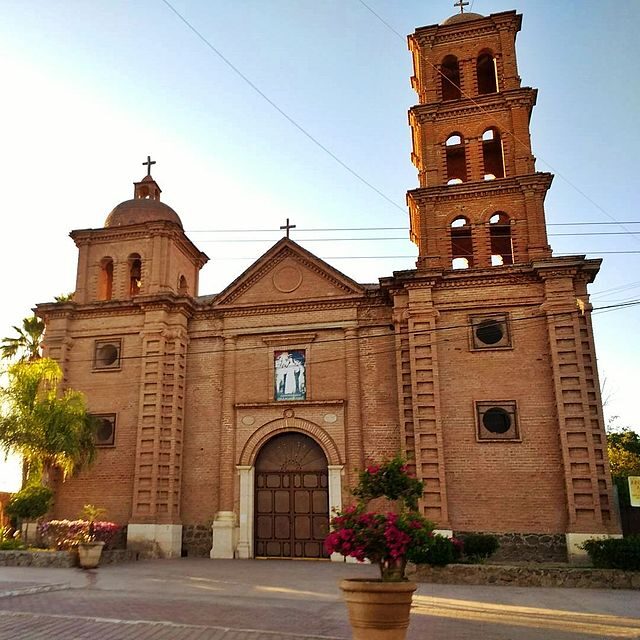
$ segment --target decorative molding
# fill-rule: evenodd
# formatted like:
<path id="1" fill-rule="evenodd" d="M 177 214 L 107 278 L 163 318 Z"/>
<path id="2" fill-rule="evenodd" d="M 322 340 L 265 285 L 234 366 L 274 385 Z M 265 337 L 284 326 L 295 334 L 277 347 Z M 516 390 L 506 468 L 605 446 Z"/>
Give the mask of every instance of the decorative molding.
<path id="1" fill-rule="evenodd" d="M 313 401 L 303 400 L 290 402 L 284 401 L 274 401 L 251 403 L 238 403 L 234 404 L 235 409 L 256 408 L 271 408 L 276 407 L 281 410 L 290 404 L 296 407 L 332 406 L 345 405 L 345 400 L 341 399 L 335 399 L 333 400 L 323 400 Z"/>
<path id="2" fill-rule="evenodd" d="M 300 432 L 313 438 L 323 449 L 329 465 L 343 465 L 339 450 L 332 438 L 322 427 L 304 419 L 292 417 L 294 418 L 279 418 L 262 426 L 253 433 L 246 443 L 239 457 L 237 465 L 253 465 L 260 449 L 265 442 L 277 434 L 289 432 Z"/>
<path id="3" fill-rule="evenodd" d="M 307 344 L 313 342 L 317 336 L 317 333 L 300 333 L 290 332 L 288 333 L 281 333 L 276 336 L 267 336 L 262 338 L 262 342 L 268 345 L 278 346 L 279 345 L 284 345 Z"/>
<path id="4" fill-rule="evenodd" d="M 410 123 L 421 126 L 430 122 L 467 119 L 476 115 L 485 115 L 493 113 L 503 113 L 517 107 L 522 107 L 531 112 L 537 101 L 537 90 L 529 87 L 522 87 L 517 89 L 476 96 L 473 100 L 464 100 L 428 103 L 415 105 L 409 109 Z"/>

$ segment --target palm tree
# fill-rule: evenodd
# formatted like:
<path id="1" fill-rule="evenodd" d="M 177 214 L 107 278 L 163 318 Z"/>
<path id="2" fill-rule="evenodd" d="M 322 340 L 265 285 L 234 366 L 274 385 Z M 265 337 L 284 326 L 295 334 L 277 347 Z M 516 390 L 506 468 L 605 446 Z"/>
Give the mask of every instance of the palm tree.
<path id="1" fill-rule="evenodd" d="M 0 390 L 0 446 L 10 451 L 22 455 L 25 466 L 23 482 L 49 484 L 52 470 L 58 467 L 65 477 L 94 461 L 96 451 L 94 438 L 97 421 L 87 410 L 83 394 L 73 390 L 60 391 L 59 386 L 63 373 L 55 361 L 47 358 L 14 363 L 8 370 L 8 385 Z"/>
<path id="2" fill-rule="evenodd" d="M 31 361 L 37 360 L 41 357 L 40 350 L 45 326 L 44 322 L 35 316 L 23 318 L 22 324 L 22 328 L 15 326 L 13 328 L 18 335 L 15 337 L 6 337 L 2 339 L 0 346 L 0 357 L 3 359 L 12 359 L 18 356 L 18 362 Z"/>

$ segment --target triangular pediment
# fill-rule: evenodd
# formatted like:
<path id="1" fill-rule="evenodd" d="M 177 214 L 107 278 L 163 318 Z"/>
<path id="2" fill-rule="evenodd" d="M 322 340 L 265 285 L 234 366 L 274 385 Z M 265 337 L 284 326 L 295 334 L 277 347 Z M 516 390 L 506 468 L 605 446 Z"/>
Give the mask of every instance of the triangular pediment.
<path id="1" fill-rule="evenodd" d="M 363 287 L 306 250 L 288 238 L 283 238 L 261 257 L 215 298 L 214 305 L 244 305 L 267 304 L 295 301 L 350 297 L 363 295 L 364 291 Z"/>

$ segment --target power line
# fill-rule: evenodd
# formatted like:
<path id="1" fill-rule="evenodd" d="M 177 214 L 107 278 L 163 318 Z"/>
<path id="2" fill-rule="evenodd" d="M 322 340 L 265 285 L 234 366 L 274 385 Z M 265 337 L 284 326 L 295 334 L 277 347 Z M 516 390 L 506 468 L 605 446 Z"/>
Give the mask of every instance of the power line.
<path id="1" fill-rule="evenodd" d="M 370 335 L 342 336 L 338 338 L 325 338 L 314 341 L 314 345 L 325 345 L 333 343 L 348 343 L 354 341 L 359 341 L 399 337 L 405 337 L 435 334 L 462 329 L 468 330 L 472 326 L 467 322 L 457 324 L 438 326 L 432 329 L 421 329 L 402 331 L 392 331 L 377 335 Z M 575 310 L 560 311 L 551 313 L 538 313 L 521 317 L 509 317 L 509 322 L 516 327 L 526 327 L 527 323 L 546 322 L 550 318 L 578 315 L 582 312 L 576 306 Z M 625 302 L 594 307 L 590 310 L 591 315 L 619 310 L 640 305 L 640 299 L 633 299 Z M 188 352 L 188 357 L 224 353 L 224 347 L 199 350 L 193 349 Z M 263 351 L 272 349 L 267 345 L 235 347 L 234 353 Z M 127 356 L 120 356 L 122 361 L 135 361 L 147 358 L 145 354 Z M 343 360 L 345 356 L 341 356 L 324 359 L 314 360 L 317 364 Z M 395 345 L 391 349 L 380 351 L 371 351 L 368 355 L 379 355 L 387 353 L 394 353 L 398 350 Z M 74 364 L 87 363 L 93 363 L 95 358 L 81 358 L 72 360 Z M 452 341 L 452 338 L 438 338 L 431 343 L 434 345 Z M 212 335 L 207 338 L 223 338 L 223 335 Z M 342 327 L 331 327 L 327 330 L 340 330 Z M 523 308 L 529 308 L 538 307 L 536 303 Z M 474 315 L 482 315 L 483 311 L 476 311 Z M 251 334 L 242 336 L 247 338 L 256 337 Z M 158 359 L 160 356 L 150 356 L 149 359 Z M 377 328 L 364 326 L 359 329 Z M 496 309 L 492 308 L 490 312 L 495 313 Z M 257 369 L 252 365 L 252 372 Z M 130 385 L 130 381 L 122 384 Z"/>
<path id="2" fill-rule="evenodd" d="M 553 173 L 557 175 L 589 202 L 613 221 L 626 231 L 629 231 L 624 227 L 624 223 L 619 222 L 601 206 L 542 157 L 538 158 L 550 168 Z M 457 85 L 449 78 L 435 65 L 427 59 L 426 61 L 441 77 L 459 90 L 461 95 L 468 100 L 484 114 L 489 115 L 487 111 L 471 96 L 464 92 L 462 88 Z M 377 18 L 397 36 L 404 42 L 405 38 L 400 34 L 386 21 L 368 6 L 363 0 L 358 1 L 365 7 Z M 512 131 L 506 126 L 503 131 L 511 137 L 526 150 L 529 150 L 529 146 L 524 142 Z M 503 119 L 501 122 L 504 127 L 505 123 Z M 634 238 L 636 240 L 640 243 L 640 239 Z"/>
<path id="3" fill-rule="evenodd" d="M 406 217 L 407 213 L 406 208 L 402 207 L 367 180 L 343 161 L 333 152 L 323 144 L 270 98 L 237 67 L 179 12 L 175 8 L 168 0 L 161 0 L 191 31 L 235 73 L 272 107 L 305 136 L 357 179 L 403 213 Z"/>
<path id="4" fill-rule="evenodd" d="M 383 259 L 416 259 L 418 255 L 371 255 L 355 256 L 351 255 L 321 256 L 315 256 L 323 261 L 336 260 Z M 581 250 L 580 251 L 566 252 L 554 252 L 553 256 L 569 256 L 589 254 L 596 255 L 629 255 L 640 254 L 640 250 L 610 250 L 606 251 L 590 250 Z M 216 256 L 214 261 L 255 261 L 255 256 L 232 257 Z"/>
<path id="5" fill-rule="evenodd" d="M 409 231 L 409 227 L 405 226 L 397 227 L 344 227 L 310 228 L 297 227 L 295 232 L 328 232 L 351 231 Z M 281 236 L 282 232 L 279 228 L 264 228 L 222 229 L 224 228 L 212 229 L 195 229 L 184 231 L 187 233 L 277 233 Z M 640 224 L 640 221 L 612 222 L 603 221 L 597 222 L 588 222 L 543 223 L 539 225 L 530 222 L 526 223 L 529 227 L 534 226 L 544 226 L 548 227 L 563 226 L 596 226 L 626 224 Z M 449 228 L 442 226 L 436 226 L 428 225 L 428 230 Z M 483 226 L 487 223 L 472 223 L 468 226 Z"/>

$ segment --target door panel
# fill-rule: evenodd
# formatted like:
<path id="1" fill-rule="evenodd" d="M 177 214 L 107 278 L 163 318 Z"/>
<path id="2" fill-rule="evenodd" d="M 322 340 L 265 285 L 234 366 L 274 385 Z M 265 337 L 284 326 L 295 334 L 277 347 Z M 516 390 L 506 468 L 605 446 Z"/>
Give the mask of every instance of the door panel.
<path id="1" fill-rule="evenodd" d="M 322 543 L 328 531 L 328 474 L 326 457 L 317 443 L 307 436 L 297 433 L 289 433 L 275 436 L 262 449 L 256 462 L 255 501 L 255 556 L 314 558 L 328 557 Z"/>

